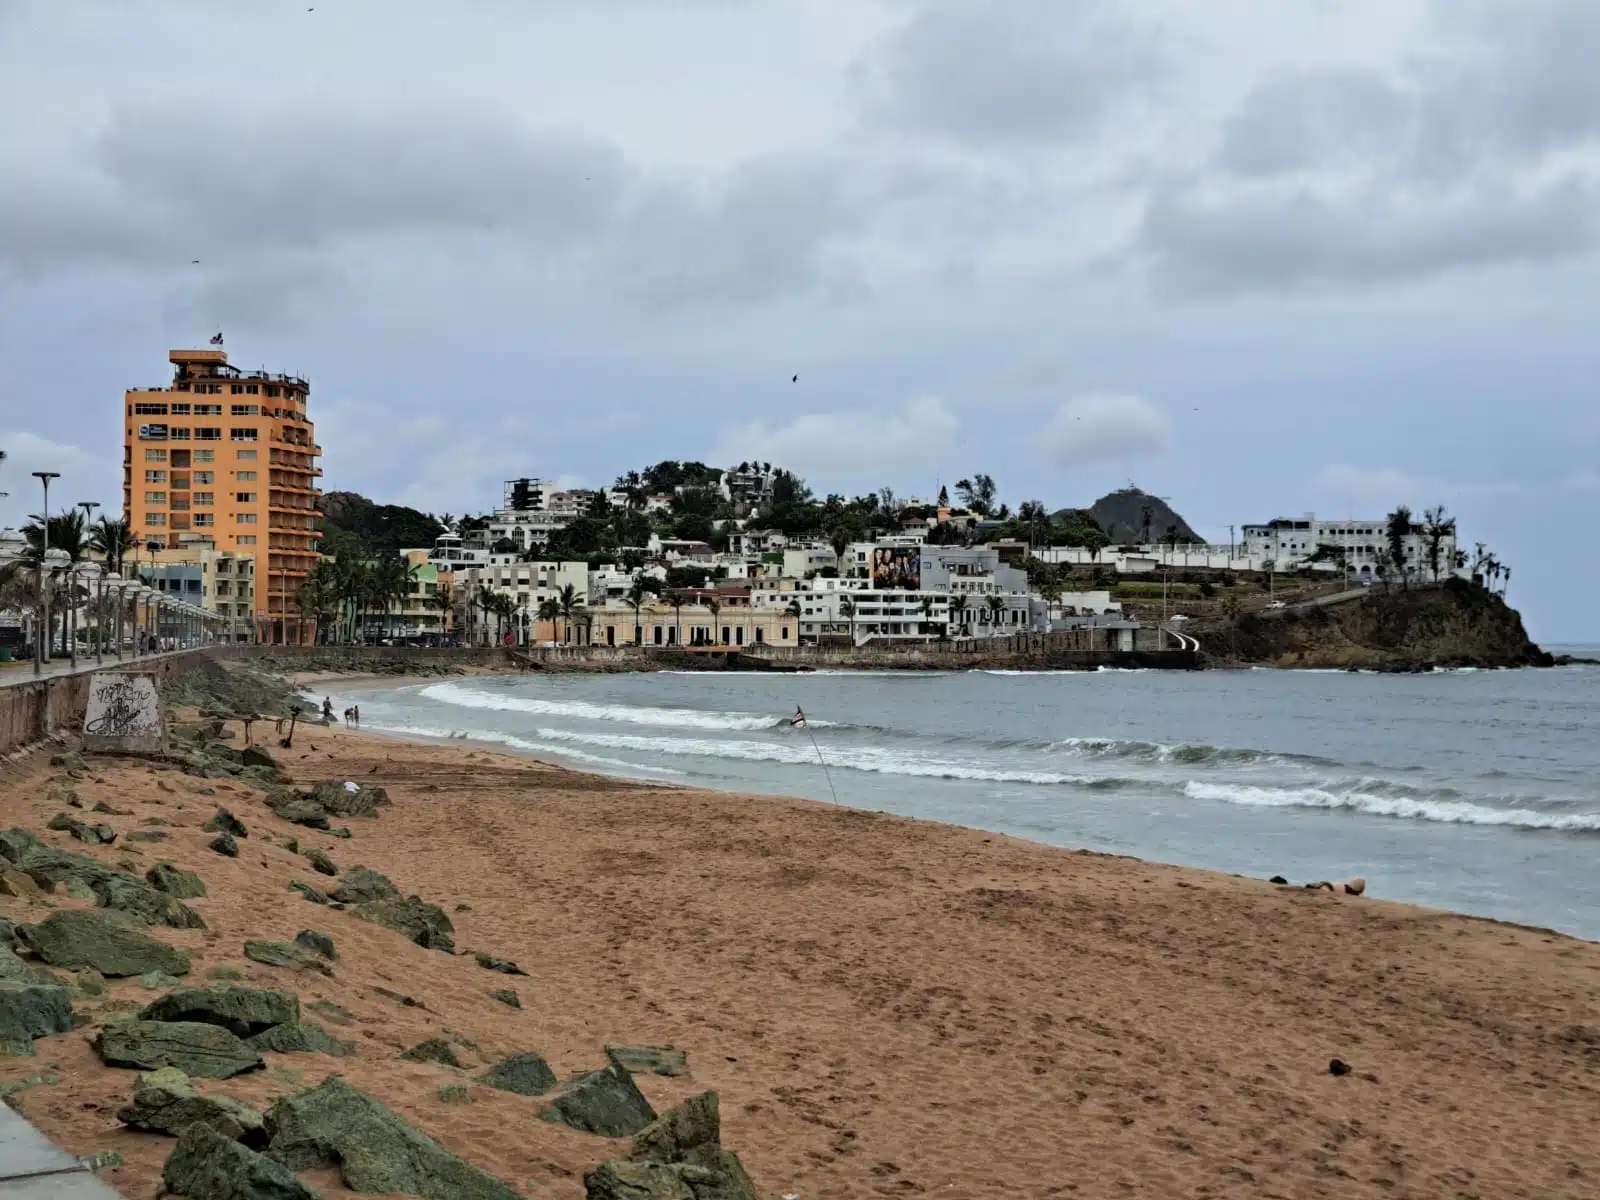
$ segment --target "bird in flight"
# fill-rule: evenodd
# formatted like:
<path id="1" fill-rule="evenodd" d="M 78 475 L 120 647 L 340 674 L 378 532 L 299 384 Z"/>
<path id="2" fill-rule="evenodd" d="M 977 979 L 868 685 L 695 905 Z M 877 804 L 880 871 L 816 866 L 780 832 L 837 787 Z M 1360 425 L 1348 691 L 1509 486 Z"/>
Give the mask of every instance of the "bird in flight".
<path id="1" fill-rule="evenodd" d="M 792 382 L 798 382 L 798 374 L 795 374 L 792 378 Z"/>

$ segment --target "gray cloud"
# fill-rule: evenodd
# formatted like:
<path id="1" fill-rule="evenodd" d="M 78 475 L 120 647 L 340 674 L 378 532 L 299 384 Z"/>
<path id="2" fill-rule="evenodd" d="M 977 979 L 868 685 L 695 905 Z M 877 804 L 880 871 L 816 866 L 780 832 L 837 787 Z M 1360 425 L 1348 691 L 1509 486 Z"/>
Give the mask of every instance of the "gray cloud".
<path id="1" fill-rule="evenodd" d="M 875 46 L 856 64 L 855 85 L 868 116 L 965 142 L 980 144 L 1077 137 L 1093 130 L 1097 123 L 1132 99 L 1147 95 L 1169 63 L 1160 29 L 1131 19 L 1125 8 L 1103 0 L 1076 0 L 1068 5 L 1049 0 L 1011 0 L 995 6 L 938 0 L 919 6 L 910 18 Z"/>

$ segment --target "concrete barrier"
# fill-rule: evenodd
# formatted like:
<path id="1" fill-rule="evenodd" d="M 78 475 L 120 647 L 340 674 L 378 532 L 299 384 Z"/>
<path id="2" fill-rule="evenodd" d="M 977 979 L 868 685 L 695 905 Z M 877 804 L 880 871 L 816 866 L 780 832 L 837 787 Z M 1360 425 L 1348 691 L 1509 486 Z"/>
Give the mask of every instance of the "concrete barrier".
<path id="1" fill-rule="evenodd" d="M 80 729 L 87 709 L 91 677 L 98 671 L 134 671 L 156 675 L 158 684 L 206 654 L 204 648 L 118 662 L 108 661 L 99 666 L 88 664 L 75 673 L 47 676 L 36 680 L 26 675 L 13 683 L 0 678 L 0 754 L 8 754 L 63 730 L 76 731 Z"/>

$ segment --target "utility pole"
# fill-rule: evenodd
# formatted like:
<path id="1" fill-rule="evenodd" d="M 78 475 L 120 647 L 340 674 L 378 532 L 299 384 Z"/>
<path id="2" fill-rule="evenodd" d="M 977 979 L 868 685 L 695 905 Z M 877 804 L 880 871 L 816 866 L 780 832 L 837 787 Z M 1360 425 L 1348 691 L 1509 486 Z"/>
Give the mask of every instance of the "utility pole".
<path id="1" fill-rule="evenodd" d="M 32 474 L 42 482 L 44 503 L 41 518 L 42 546 L 37 575 L 41 619 L 42 637 L 36 629 L 34 671 L 35 676 L 42 674 L 42 666 L 48 657 L 43 642 L 52 636 L 49 599 L 45 584 L 45 574 L 49 548 L 49 519 L 48 494 L 50 479 L 59 478 L 59 472 L 37 471 Z"/>

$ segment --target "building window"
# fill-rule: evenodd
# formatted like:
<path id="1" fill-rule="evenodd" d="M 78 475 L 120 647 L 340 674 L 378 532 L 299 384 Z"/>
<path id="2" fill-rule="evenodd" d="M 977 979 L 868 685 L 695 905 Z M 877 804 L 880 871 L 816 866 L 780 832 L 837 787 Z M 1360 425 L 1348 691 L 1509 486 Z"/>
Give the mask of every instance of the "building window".
<path id="1" fill-rule="evenodd" d="M 236 416 L 244 416 L 259 415 L 259 406 L 251 404 L 235 404 L 231 406 L 231 415 Z"/>
<path id="2" fill-rule="evenodd" d="M 221 404 L 195 404 L 195 415 L 200 416 L 220 416 L 222 412 Z"/>
<path id="3" fill-rule="evenodd" d="M 214 483 L 214 472 L 210 471 L 196 471 L 193 475 L 193 481 L 196 486 L 209 485 Z"/>
<path id="4" fill-rule="evenodd" d="M 191 415 L 191 405 L 188 403 L 175 403 L 171 405 L 171 411 L 173 415 Z"/>
<path id="5" fill-rule="evenodd" d="M 168 404 L 136 403 L 133 407 L 133 414 L 138 415 L 166 415 L 168 411 Z"/>
<path id="6" fill-rule="evenodd" d="M 209 441 L 221 439 L 221 429 L 216 427 L 200 427 L 195 430 L 195 439 Z"/>
<path id="7" fill-rule="evenodd" d="M 276 386 L 269 386 L 266 389 L 266 394 L 268 397 L 275 398 L 279 397 L 280 393 L 280 388 Z"/>
<path id="8" fill-rule="evenodd" d="M 164 505 L 167 499 L 167 495 L 165 491 L 147 491 L 144 498 L 147 505 Z"/>
<path id="9" fill-rule="evenodd" d="M 236 495 L 236 502 L 244 504 L 256 503 L 258 493 L 252 492 L 238 492 Z"/>
<path id="10" fill-rule="evenodd" d="M 253 449 L 239 449 L 236 454 L 237 461 L 256 461 L 258 458 L 258 451 Z"/>
<path id="11" fill-rule="evenodd" d="M 167 462 L 168 451 L 164 449 L 149 449 L 147 448 L 144 453 L 145 462 Z"/>
<path id="12" fill-rule="evenodd" d="M 187 530 L 190 528 L 188 516 L 174 516 L 172 519 L 172 528 L 179 530 Z"/>
<path id="13" fill-rule="evenodd" d="M 208 449 L 196 449 L 193 453 L 194 462 L 214 462 L 215 458 L 215 451 Z"/>
<path id="14" fill-rule="evenodd" d="M 230 437 L 234 441 L 254 441 L 258 440 L 256 428 L 232 428 Z"/>
<path id="15" fill-rule="evenodd" d="M 237 479 L 241 482 L 255 482 L 257 479 L 257 472 L 253 470 L 241 470 L 236 472 Z"/>
<path id="16" fill-rule="evenodd" d="M 147 513 L 145 520 L 145 526 L 150 528 L 161 527 L 165 527 L 166 523 L 166 513 L 154 512 L 152 513 Z"/>
<path id="17" fill-rule="evenodd" d="M 253 546 L 257 544 L 257 539 L 256 535 L 240 535 L 235 538 L 237 545 L 248 545 Z"/>
<path id="18" fill-rule="evenodd" d="M 193 501 L 196 506 L 210 506 L 214 504 L 214 493 L 203 491 L 193 493 Z"/>
<path id="19" fill-rule="evenodd" d="M 259 385 L 252 383 L 246 385 L 246 394 L 258 394 L 259 390 Z"/>
<path id="20" fill-rule="evenodd" d="M 145 470 L 145 483 L 150 484 L 164 483 L 167 482 L 167 472 L 164 470 Z"/>
<path id="21" fill-rule="evenodd" d="M 231 394 L 237 395 L 243 393 L 244 389 L 243 385 L 239 384 L 232 384 L 230 388 Z"/>
<path id="22" fill-rule="evenodd" d="M 196 513 L 193 518 L 194 525 L 197 527 L 210 527 L 214 525 L 214 514 L 208 513 Z"/>
<path id="23" fill-rule="evenodd" d="M 236 519 L 239 524 L 250 524 L 257 523 L 257 515 L 253 513 L 236 514 Z"/>

